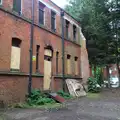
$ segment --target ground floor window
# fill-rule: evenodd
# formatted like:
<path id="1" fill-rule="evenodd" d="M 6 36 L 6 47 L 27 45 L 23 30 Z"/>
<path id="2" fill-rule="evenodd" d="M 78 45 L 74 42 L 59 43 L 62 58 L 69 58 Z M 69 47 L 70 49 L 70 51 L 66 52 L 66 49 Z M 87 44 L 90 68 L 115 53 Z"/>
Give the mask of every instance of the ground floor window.
<path id="1" fill-rule="evenodd" d="M 21 50 L 20 45 L 21 47 L 21 40 L 16 38 L 12 38 L 12 42 L 11 51 L 11 63 L 10 68 L 13 70 L 19 70 L 20 68 L 20 62 Z"/>
<path id="2" fill-rule="evenodd" d="M 36 48 L 36 72 L 39 72 L 39 57 L 40 53 L 39 55 L 40 49 L 40 45 L 37 45 Z"/>
<path id="3" fill-rule="evenodd" d="M 71 70 L 72 72 L 71 67 L 71 55 L 67 55 L 67 74 L 71 74 Z"/>
<path id="4" fill-rule="evenodd" d="M 76 57 L 74 58 L 75 66 L 75 75 L 78 75 L 79 74 L 78 67 L 79 67 L 78 62 L 78 57 Z"/>
<path id="5" fill-rule="evenodd" d="M 59 62 L 58 63 L 59 59 L 59 52 L 56 52 L 56 74 L 58 74 L 58 70 Z"/>

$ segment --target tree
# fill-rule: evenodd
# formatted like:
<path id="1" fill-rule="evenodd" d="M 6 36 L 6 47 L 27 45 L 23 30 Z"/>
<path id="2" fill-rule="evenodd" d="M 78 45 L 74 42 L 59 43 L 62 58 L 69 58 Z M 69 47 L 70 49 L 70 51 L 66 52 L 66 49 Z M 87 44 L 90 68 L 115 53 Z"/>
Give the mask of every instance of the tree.
<path id="1" fill-rule="evenodd" d="M 107 68 L 109 64 L 116 63 L 118 67 L 119 65 L 119 52 L 118 50 L 120 47 L 119 48 L 120 39 L 119 35 L 120 31 L 118 26 L 120 26 L 120 16 L 119 12 L 120 8 L 120 0 L 69 0 L 69 5 L 66 6 L 66 11 L 70 14 L 76 19 L 80 22 L 83 29 L 83 32 L 87 40 L 87 44 L 89 56 L 90 64 L 95 66 L 98 65 L 102 66 L 107 65 Z M 118 70 L 119 71 L 120 73 L 120 70 Z"/>

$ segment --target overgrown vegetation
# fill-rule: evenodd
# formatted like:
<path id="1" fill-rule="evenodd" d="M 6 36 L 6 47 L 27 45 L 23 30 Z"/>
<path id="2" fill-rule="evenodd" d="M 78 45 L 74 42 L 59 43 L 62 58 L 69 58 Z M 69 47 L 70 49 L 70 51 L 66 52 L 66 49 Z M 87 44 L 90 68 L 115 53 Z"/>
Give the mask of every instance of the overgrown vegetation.
<path id="1" fill-rule="evenodd" d="M 31 96 L 28 97 L 27 102 L 30 106 L 35 105 L 39 105 L 52 104 L 57 102 L 55 101 L 51 98 L 49 98 L 46 94 L 42 93 L 39 89 L 33 89 L 31 93 Z"/>
<path id="2" fill-rule="evenodd" d="M 47 109 L 52 108 L 58 108 L 62 107 L 62 104 L 58 103 L 54 100 L 52 98 L 48 98 L 50 97 L 46 94 L 42 92 L 38 89 L 34 89 L 31 91 L 31 95 L 29 96 L 28 97 L 26 101 L 26 103 L 19 103 L 11 106 L 11 107 L 18 108 L 49 108 Z M 66 93 L 61 90 L 56 93 L 65 99 L 71 99 L 72 97 L 70 94 Z"/>
<path id="3" fill-rule="evenodd" d="M 102 66 L 100 67 L 101 66 L 98 67 L 97 65 L 95 70 L 93 66 L 92 69 L 92 75 L 95 75 L 93 76 L 97 79 L 97 83 L 101 86 L 104 82 L 103 78 L 104 80 L 103 75 L 103 67 Z"/>
<path id="4" fill-rule="evenodd" d="M 69 93 L 65 93 L 65 92 L 61 90 L 61 91 L 56 92 L 59 93 L 57 94 L 66 99 L 71 99 L 72 97 Z"/>
<path id="5" fill-rule="evenodd" d="M 88 78 L 88 92 L 96 93 L 100 92 L 101 88 L 97 81 L 99 80 L 95 79 L 97 78 L 92 77 Z"/>
<path id="6" fill-rule="evenodd" d="M 87 98 L 97 99 L 101 97 L 101 94 L 99 93 L 88 93 L 87 96 Z"/>

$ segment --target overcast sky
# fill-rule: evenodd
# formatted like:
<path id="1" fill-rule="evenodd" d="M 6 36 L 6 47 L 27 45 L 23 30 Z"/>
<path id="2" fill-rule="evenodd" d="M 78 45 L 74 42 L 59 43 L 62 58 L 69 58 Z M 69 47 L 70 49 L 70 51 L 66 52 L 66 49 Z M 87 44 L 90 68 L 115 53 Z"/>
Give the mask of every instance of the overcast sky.
<path id="1" fill-rule="evenodd" d="M 65 8 L 63 7 L 67 4 L 67 0 L 51 0 L 58 5 L 60 7 Z"/>

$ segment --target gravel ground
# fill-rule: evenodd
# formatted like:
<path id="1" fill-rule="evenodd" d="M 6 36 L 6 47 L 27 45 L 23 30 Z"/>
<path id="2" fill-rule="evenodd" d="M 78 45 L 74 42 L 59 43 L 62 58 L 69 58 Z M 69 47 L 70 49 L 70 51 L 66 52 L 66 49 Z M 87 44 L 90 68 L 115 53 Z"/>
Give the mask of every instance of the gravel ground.
<path id="1" fill-rule="evenodd" d="M 5 112 L 5 115 L 7 115 L 7 118 L 3 120 L 120 120 L 120 90 L 111 90 L 108 92 L 109 91 L 105 91 L 98 97 L 88 97 L 82 98 L 72 101 L 70 101 L 68 102 L 66 107 L 59 109 L 44 110 L 32 109 L 28 109 L 20 110 L 18 109 Z M 0 120 L 2 120 L 1 118 Z"/>

